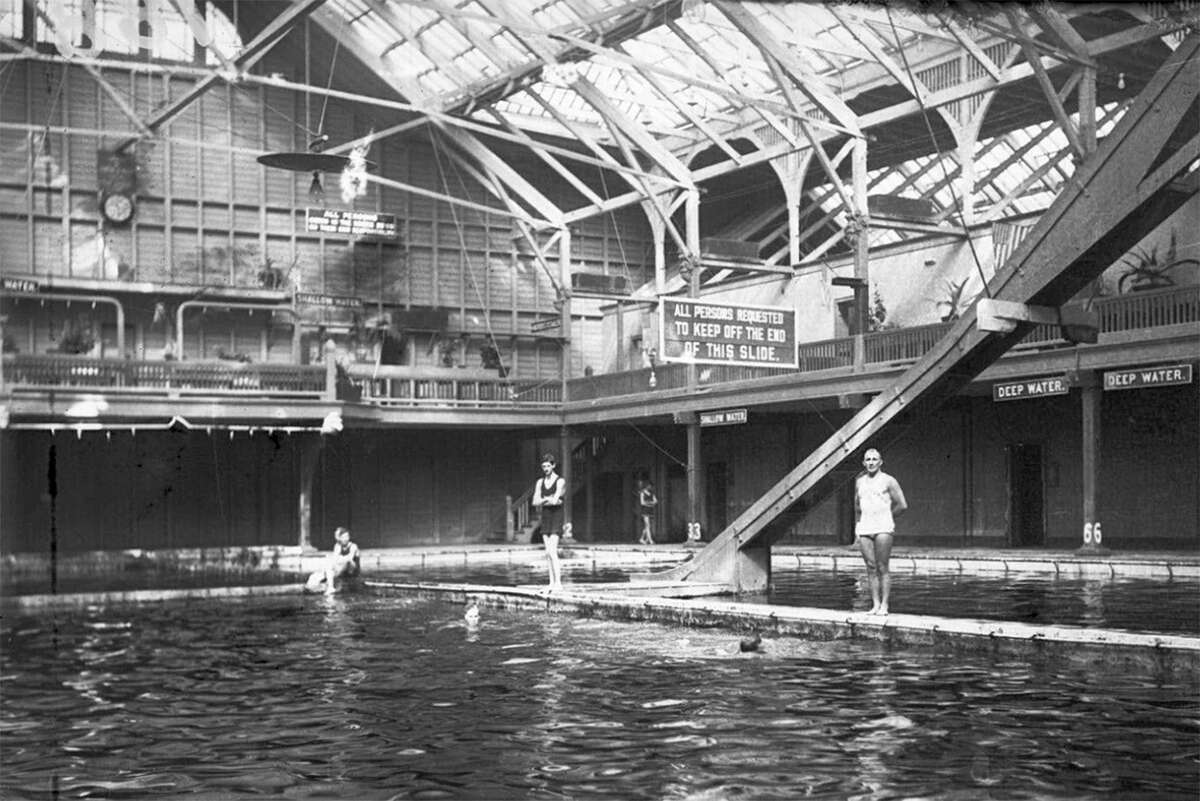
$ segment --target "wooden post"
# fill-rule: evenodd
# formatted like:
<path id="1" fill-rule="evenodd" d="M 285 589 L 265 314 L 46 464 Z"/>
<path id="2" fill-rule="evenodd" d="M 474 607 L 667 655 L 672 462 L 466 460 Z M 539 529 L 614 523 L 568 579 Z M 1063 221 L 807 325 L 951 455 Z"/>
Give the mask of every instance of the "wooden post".
<path id="1" fill-rule="evenodd" d="M 854 371 L 862 371 L 865 363 L 864 335 L 868 329 L 870 288 L 869 283 L 869 243 L 867 189 L 867 144 L 865 138 L 855 139 L 852 154 L 852 175 L 853 205 L 849 212 L 853 225 L 853 238 L 854 258 L 853 271 L 854 277 L 861 280 L 863 288 L 855 290 L 855 312 Z"/>
<path id="2" fill-rule="evenodd" d="M 569 427 L 564 425 L 560 431 L 560 445 L 562 476 L 564 481 L 565 489 L 563 500 L 563 540 L 571 539 L 573 526 L 572 508 L 573 452 L 571 447 L 570 432 Z"/>
<path id="3" fill-rule="evenodd" d="M 305 442 L 301 445 L 300 456 L 300 482 L 298 508 L 299 545 L 303 552 L 315 550 L 312 543 L 311 530 L 311 506 L 313 483 L 324 441 L 323 435 L 318 435 L 315 440 Z"/>
<path id="4" fill-rule="evenodd" d="M 688 507 L 687 544 L 699 544 L 702 540 L 702 528 L 704 509 L 704 489 L 701 479 L 703 460 L 701 445 L 701 432 L 698 415 L 691 415 L 687 427 L 687 477 Z M 700 196 L 698 190 L 688 190 L 685 200 L 686 241 L 690 252 L 687 256 L 694 260 L 689 278 L 688 297 L 699 298 L 702 268 L 699 261 L 700 249 Z M 696 363 L 692 362 L 687 365 L 687 381 L 690 392 L 695 393 L 698 388 L 698 372 Z"/>
<path id="5" fill-rule="evenodd" d="M 1090 372 L 1081 376 L 1082 430 L 1082 496 L 1083 542 L 1079 550 L 1090 553 L 1101 553 L 1109 550 L 1102 544 L 1103 540 L 1099 515 L 1098 502 L 1100 471 L 1101 409 L 1102 391 L 1096 372 Z"/>

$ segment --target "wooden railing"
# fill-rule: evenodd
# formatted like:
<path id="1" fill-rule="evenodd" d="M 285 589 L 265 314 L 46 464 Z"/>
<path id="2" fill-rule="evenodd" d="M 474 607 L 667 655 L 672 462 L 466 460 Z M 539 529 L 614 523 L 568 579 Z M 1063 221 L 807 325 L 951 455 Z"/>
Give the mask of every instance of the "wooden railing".
<path id="1" fill-rule="evenodd" d="M 1094 299 L 1092 303 L 1097 313 L 1100 333 L 1108 333 L 1200 322 L 1200 285 Z M 844 337 L 799 344 L 797 370 L 719 366 L 708 367 L 701 383 L 715 383 L 794 372 L 806 372 L 854 366 L 854 337 Z M 571 380 L 568 385 L 569 397 L 573 401 L 686 387 L 685 365 L 672 364 L 654 368 L 655 386 L 649 384 L 650 368 Z M 930 350 L 953 325 L 948 322 L 868 333 L 863 337 L 864 363 L 875 365 L 902 365 L 914 362 Z M 1062 338 L 1057 326 L 1039 324 L 1013 349 L 1022 350 L 1062 347 L 1071 344 Z"/>
<path id="2" fill-rule="evenodd" d="M 218 394 L 306 397 L 323 397 L 326 391 L 326 369 L 321 366 L 273 364 L 250 364 L 222 361 L 138 361 L 119 359 L 100 359 L 84 356 L 11 354 L 3 356 L 4 383 L 17 391 L 47 391 L 69 389 L 102 389 L 107 392 L 174 395 L 185 394 Z"/>
<path id="3" fill-rule="evenodd" d="M 560 380 L 511 380 L 490 369 L 353 365 L 335 388 L 330 371 L 322 365 L 256 364 L 222 361 L 140 361 L 82 356 L 4 354 L 3 385 L 14 392 L 43 392 L 67 389 L 96 389 L 104 392 L 170 396 L 193 395 L 282 397 L 355 400 L 383 407 L 452 406 L 462 408 L 490 408 L 519 405 L 555 406 L 563 402 Z M 1200 322 L 1200 285 L 1096 299 L 1101 334 Z M 708 365 L 697 365 L 698 381 L 702 385 L 853 366 L 854 338 L 847 337 L 800 344 L 798 369 Z M 568 382 L 571 401 L 687 388 L 687 365 L 674 363 L 631 371 L 583 377 Z M 866 364 L 902 365 L 915 361 L 931 349 L 951 324 L 938 324 L 874 332 L 862 337 Z M 1066 346 L 1056 326 L 1039 325 L 1015 348 L 1024 349 Z M 343 392 L 346 381 L 354 393 Z"/>
<path id="4" fill-rule="evenodd" d="M 362 402 L 384 407 L 454 406 L 459 407 L 478 407 L 524 405 L 556 405 L 561 403 L 561 381 L 557 379 L 544 381 L 502 379 L 497 370 L 461 368 L 353 365 L 349 369 L 350 380 L 360 389 Z"/>
<path id="5" fill-rule="evenodd" d="M 515 499 L 510 496 L 506 496 L 506 540 L 512 542 L 517 536 L 517 532 L 524 532 L 531 524 L 534 519 L 532 501 L 533 489 L 531 488 Z"/>

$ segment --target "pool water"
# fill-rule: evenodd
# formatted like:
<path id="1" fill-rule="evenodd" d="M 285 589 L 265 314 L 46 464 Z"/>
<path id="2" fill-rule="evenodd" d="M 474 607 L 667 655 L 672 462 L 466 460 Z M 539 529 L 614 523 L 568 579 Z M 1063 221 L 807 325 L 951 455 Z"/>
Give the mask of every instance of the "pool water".
<path id="1" fill-rule="evenodd" d="M 974 574 L 893 572 L 890 610 L 896 613 L 1021 622 L 1048 625 L 1068 625 L 1170 634 L 1200 635 L 1200 581 L 1195 579 L 1073 578 L 1040 574 Z M 865 570 L 836 570 L 817 568 L 774 569 L 770 592 L 737 596 L 747 602 L 864 611 L 872 605 Z M 536 561 L 521 565 L 434 567 L 390 571 L 370 576 L 401 581 L 433 581 L 504 586 L 546 582 L 545 565 Z M 564 570 L 564 582 L 626 582 L 629 571 L 611 567 L 596 569 L 578 566 Z"/>
<path id="2" fill-rule="evenodd" d="M 17 575 L 0 582 L 0 597 L 28 595 L 117 592 L 143 590 L 187 589 L 241 586 L 270 586 L 304 582 L 306 576 L 299 573 L 280 570 L 192 565 L 158 565 L 151 568 L 129 569 L 118 571 L 75 572 L 57 576 L 52 580 L 49 575 Z"/>
<path id="3" fill-rule="evenodd" d="M 1099 675 L 1083 660 L 1016 661 L 860 643 L 768 638 L 761 653 L 742 654 L 733 633 L 485 609 L 478 628 L 465 626 L 460 605 L 363 594 L 340 597 L 296 596 L 113 607 L 4 619 L 0 624 L 0 798 L 223 798 L 250 793 L 276 798 L 682 799 L 911 798 L 942 799 L 1195 798 L 1200 781 L 1200 688 L 1194 674 Z"/>

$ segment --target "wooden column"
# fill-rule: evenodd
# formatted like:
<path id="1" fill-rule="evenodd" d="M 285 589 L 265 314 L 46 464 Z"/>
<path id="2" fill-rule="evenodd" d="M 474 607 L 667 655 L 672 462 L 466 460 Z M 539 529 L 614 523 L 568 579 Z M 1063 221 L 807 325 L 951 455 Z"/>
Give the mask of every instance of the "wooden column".
<path id="1" fill-rule="evenodd" d="M 687 543 L 696 545 L 702 541 L 702 529 L 704 510 L 704 489 L 702 481 L 703 456 L 701 446 L 701 432 L 698 415 L 690 415 L 687 425 L 687 474 L 688 508 Z M 700 245 L 699 213 L 700 197 L 698 190 L 688 190 L 685 201 L 686 240 L 689 252 L 686 257 L 694 260 L 689 278 L 688 297 L 697 298 L 700 293 L 701 269 L 699 261 Z M 696 364 L 692 362 L 687 365 L 687 381 L 689 389 L 694 393 L 698 387 L 698 372 Z"/>
<path id="2" fill-rule="evenodd" d="M 311 529 L 311 507 L 313 483 L 324 441 L 323 435 L 318 435 L 313 439 L 303 442 L 300 448 L 300 482 L 298 508 L 299 545 L 302 551 L 316 550 L 312 544 Z"/>
<path id="3" fill-rule="evenodd" d="M 565 486 L 565 491 L 563 499 L 563 539 L 569 539 L 572 535 L 573 524 L 572 509 L 573 453 L 571 443 L 569 426 L 563 425 L 560 431 L 560 446 L 559 446 L 562 474 Z"/>
<path id="4" fill-rule="evenodd" d="M 869 240 L 867 190 L 867 144 L 865 138 L 857 138 L 854 144 L 852 154 L 852 193 L 853 203 L 849 214 L 853 225 L 852 229 L 854 254 L 853 271 L 854 278 L 862 280 L 861 288 L 855 290 L 855 312 L 856 330 L 854 334 L 854 370 L 859 371 L 864 370 L 865 356 L 863 335 L 866 334 L 870 293 L 869 270 Z"/>
<path id="5" fill-rule="evenodd" d="M 568 384 L 571 374 L 571 326 L 572 322 L 570 289 L 571 285 L 570 259 L 571 255 L 571 231 L 565 224 L 560 230 L 559 249 L 559 264 L 561 291 L 559 298 L 561 305 L 560 311 L 561 351 L 561 394 L 563 402 L 568 401 Z M 569 428 L 563 424 L 560 434 L 560 454 L 562 473 L 566 488 L 563 501 L 563 539 L 570 539 L 572 535 L 573 521 L 572 479 L 573 457 Z"/>
<path id="6" fill-rule="evenodd" d="M 1094 372 L 1081 375 L 1082 433 L 1082 498 L 1083 542 L 1080 550 L 1096 553 L 1107 550 L 1104 546 L 1098 506 L 1099 484 L 1100 479 L 1101 411 L 1102 390 L 1098 375 Z"/>

